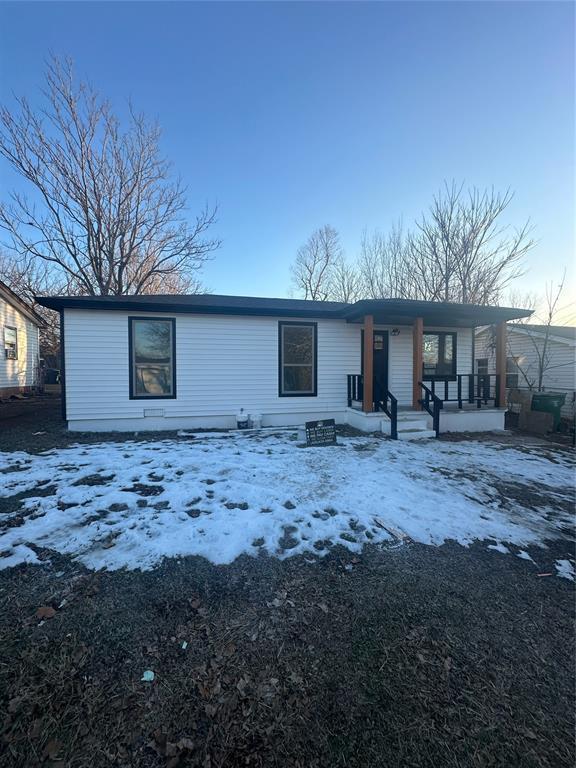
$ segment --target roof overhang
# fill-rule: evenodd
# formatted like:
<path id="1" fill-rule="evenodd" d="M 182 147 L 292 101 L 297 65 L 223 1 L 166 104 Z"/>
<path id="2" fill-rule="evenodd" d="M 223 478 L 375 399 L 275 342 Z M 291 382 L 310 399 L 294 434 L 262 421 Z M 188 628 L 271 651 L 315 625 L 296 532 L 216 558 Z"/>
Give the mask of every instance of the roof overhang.
<path id="1" fill-rule="evenodd" d="M 375 323 L 391 325 L 409 324 L 416 318 L 422 318 L 424 325 L 436 326 L 475 327 L 531 316 L 532 311 L 524 309 L 467 304 L 419 301 L 413 300 L 383 299 L 379 300 L 362 300 L 349 307 L 343 315 L 348 322 L 362 323 L 365 315 L 372 315 Z"/>
<path id="2" fill-rule="evenodd" d="M 198 314 L 341 319 L 351 323 L 362 323 L 365 315 L 372 315 L 376 324 L 401 325 L 411 324 L 415 318 L 422 318 L 425 326 L 476 327 L 531 316 L 531 310 L 489 306 L 396 299 L 362 300 L 352 304 L 329 302 L 283 299 L 271 299 L 258 297 L 220 296 L 204 294 L 193 296 L 176 295 L 100 296 L 69 296 L 35 297 L 40 305 L 58 311 L 69 309 L 145 312 L 179 314 Z"/>
<path id="3" fill-rule="evenodd" d="M 301 300 L 249 298 L 232 296 L 228 297 L 214 297 L 215 301 L 211 302 L 209 295 L 195 296 L 168 296 L 141 295 L 137 296 L 97 296 L 93 297 L 79 296 L 71 297 L 65 296 L 35 297 L 39 304 L 55 311 L 70 309 L 109 311 L 123 311 L 156 313 L 253 316 L 269 316 L 303 318 L 341 318 L 343 305 L 330 302 L 318 302 Z M 229 302 L 221 301 L 229 297 Z"/>

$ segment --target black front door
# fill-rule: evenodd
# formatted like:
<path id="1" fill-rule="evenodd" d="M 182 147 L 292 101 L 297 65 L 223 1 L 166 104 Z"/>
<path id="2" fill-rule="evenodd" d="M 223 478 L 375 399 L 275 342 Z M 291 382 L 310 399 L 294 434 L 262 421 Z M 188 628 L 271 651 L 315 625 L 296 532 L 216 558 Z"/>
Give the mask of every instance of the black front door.
<path id="1" fill-rule="evenodd" d="M 385 399 L 385 395 L 388 390 L 388 331 L 373 331 L 373 399 L 378 411 L 378 404 Z M 362 375 L 364 375 L 364 332 L 362 329 L 362 337 L 361 341 L 362 347 Z"/>

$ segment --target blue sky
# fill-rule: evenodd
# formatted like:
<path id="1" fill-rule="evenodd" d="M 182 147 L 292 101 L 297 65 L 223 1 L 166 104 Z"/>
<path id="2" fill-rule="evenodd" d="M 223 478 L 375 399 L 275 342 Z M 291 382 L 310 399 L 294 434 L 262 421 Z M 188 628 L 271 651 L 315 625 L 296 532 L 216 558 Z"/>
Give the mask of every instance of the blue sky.
<path id="1" fill-rule="evenodd" d="M 191 211 L 206 201 L 219 203 L 217 233 L 225 242 L 204 275 L 213 292 L 282 296 L 289 290 L 289 265 L 297 249 L 313 228 L 328 223 L 340 230 L 348 256 L 355 256 L 364 227 L 387 229 L 401 217 L 408 223 L 422 211 L 445 179 L 517 191 L 507 221 L 518 226 L 531 217 L 539 243 L 529 258 L 529 271 L 516 288 L 537 291 L 574 259 L 574 6 L 570 3 L 539 2 L 269 3 L 3 3 L 0 59 L 1 101 L 9 104 L 12 91 L 38 101 L 44 62 L 50 52 L 73 57 L 79 76 L 87 78 L 122 110 L 128 98 L 163 126 L 163 148 L 188 186 Z M 14 181 L 2 166 L 3 187 Z"/>

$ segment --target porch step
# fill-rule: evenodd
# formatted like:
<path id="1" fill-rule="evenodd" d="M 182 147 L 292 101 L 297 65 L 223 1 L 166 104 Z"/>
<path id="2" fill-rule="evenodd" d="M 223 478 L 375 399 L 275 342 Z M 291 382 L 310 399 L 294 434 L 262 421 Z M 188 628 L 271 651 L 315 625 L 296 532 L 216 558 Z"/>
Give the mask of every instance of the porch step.
<path id="1" fill-rule="evenodd" d="M 397 427 L 399 431 L 404 431 L 423 430 L 427 429 L 427 419 L 403 419 L 397 418 Z"/>
<path id="2" fill-rule="evenodd" d="M 424 412 L 408 411 L 399 411 L 397 415 L 397 431 L 399 440 L 415 440 L 433 438 L 436 436 L 434 431 L 428 428 L 428 414 Z M 386 414 L 382 413 L 382 431 L 390 435 L 390 421 Z"/>
<path id="3" fill-rule="evenodd" d="M 398 427 L 398 440 L 414 440 L 434 438 L 436 437 L 434 430 L 422 429 L 413 429 L 405 430 Z"/>

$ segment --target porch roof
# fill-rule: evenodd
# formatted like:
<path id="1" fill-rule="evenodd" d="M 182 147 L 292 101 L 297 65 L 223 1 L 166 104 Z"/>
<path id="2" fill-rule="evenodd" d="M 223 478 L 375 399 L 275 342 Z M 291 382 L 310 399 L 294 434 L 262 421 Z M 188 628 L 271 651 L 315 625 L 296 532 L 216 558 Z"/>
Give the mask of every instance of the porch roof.
<path id="1" fill-rule="evenodd" d="M 372 315 L 376 324 L 399 325 L 410 323 L 416 318 L 422 318 L 425 325 L 465 327 L 472 327 L 492 324 L 530 316 L 533 310 L 493 306 L 412 300 L 404 299 L 371 299 L 359 301 L 348 306 L 342 316 L 350 323 L 361 323 L 365 315 Z"/>

